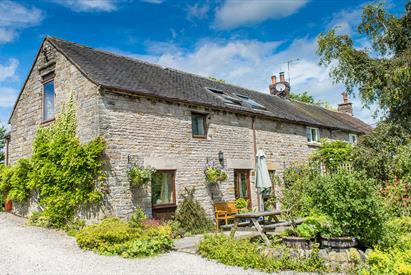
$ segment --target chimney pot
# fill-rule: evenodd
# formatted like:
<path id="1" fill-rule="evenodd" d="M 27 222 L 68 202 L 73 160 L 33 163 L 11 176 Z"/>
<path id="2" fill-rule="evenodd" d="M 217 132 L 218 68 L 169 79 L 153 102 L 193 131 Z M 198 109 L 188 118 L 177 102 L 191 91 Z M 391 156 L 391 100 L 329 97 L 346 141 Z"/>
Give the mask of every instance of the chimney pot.
<path id="1" fill-rule="evenodd" d="M 271 76 L 272 84 L 276 84 L 276 75 L 273 75 Z"/>
<path id="2" fill-rule="evenodd" d="M 343 103 L 345 104 L 349 103 L 348 94 L 345 90 L 342 94 L 343 98 Z"/>
<path id="3" fill-rule="evenodd" d="M 285 77 L 284 72 L 280 72 L 280 82 L 285 82 Z"/>

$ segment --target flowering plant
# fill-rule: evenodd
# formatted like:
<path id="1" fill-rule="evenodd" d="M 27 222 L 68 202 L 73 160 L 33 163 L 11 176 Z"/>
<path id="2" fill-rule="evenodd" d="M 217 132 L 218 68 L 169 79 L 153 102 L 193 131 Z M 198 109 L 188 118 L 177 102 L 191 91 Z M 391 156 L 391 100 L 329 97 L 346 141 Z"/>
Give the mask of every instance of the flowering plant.
<path id="1" fill-rule="evenodd" d="M 130 185 L 139 187 L 149 183 L 151 179 L 153 173 L 155 173 L 155 169 L 154 169 L 150 167 L 145 168 L 137 165 L 133 167 L 128 171 L 128 176 L 130 181 Z"/>
<path id="2" fill-rule="evenodd" d="M 214 162 L 209 162 L 206 167 L 205 170 L 206 181 L 209 183 L 216 183 L 224 181 L 226 181 L 228 177 L 227 173 L 224 169 L 224 167 L 218 165 L 213 161 Z"/>

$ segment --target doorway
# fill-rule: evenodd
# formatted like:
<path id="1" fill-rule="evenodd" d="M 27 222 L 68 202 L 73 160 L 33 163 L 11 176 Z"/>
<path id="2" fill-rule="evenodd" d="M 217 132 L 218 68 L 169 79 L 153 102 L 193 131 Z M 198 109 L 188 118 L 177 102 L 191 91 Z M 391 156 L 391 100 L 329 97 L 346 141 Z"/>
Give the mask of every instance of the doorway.
<path id="1" fill-rule="evenodd" d="M 235 199 L 242 198 L 246 199 L 248 202 L 248 207 L 250 210 L 252 203 L 251 205 L 251 200 L 250 179 L 250 170 L 234 170 L 234 179 L 235 195 Z"/>

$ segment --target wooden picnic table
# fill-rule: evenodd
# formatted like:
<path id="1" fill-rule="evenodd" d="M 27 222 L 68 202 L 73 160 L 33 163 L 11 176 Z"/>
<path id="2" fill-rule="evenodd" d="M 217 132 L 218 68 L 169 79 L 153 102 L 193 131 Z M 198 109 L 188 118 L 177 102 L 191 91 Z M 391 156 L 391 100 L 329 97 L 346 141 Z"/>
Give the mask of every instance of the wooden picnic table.
<path id="1" fill-rule="evenodd" d="M 255 228 L 263 239 L 266 244 L 270 246 L 270 242 L 267 236 L 264 232 L 258 220 L 262 217 L 268 217 L 270 221 L 274 219 L 274 222 L 279 222 L 279 220 L 277 216 L 283 213 L 283 211 L 261 211 L 259 212 L 252 212 L 236 214 L 234 217 L 234 225 L 232 229 L 231 228 L 230 238 L 234 238 L 236 230 L 237 232 L 238 225 L 241 219 L 250 219 L 253 224 Z"/>

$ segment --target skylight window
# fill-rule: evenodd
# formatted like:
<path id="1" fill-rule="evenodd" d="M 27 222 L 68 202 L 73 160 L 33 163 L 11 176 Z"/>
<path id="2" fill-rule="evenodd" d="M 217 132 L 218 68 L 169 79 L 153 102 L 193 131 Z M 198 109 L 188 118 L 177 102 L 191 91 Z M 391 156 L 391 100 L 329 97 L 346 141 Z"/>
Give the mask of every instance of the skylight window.
<path id="1" fill-rule="evenodd" d="M 242 100 L 238 98 L 235 98 L 226 94 L 222 91 L 217 89 L 211 88 L 206 88 L 209 90 L 220 97 L 223 101 L 224 103 L 232 105 L 241 106 L 242 106 Z"/>
<path id="2" fill-rule="evenodd" d="M 266 107 L 258 103 L 252 99 L 248 98 L 249 97 L 242 95 L 238 94 L 236 95 L 240 98 L 250 106 L 251 108 L 261 110 L 266 110 Z"/>

